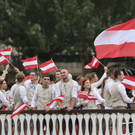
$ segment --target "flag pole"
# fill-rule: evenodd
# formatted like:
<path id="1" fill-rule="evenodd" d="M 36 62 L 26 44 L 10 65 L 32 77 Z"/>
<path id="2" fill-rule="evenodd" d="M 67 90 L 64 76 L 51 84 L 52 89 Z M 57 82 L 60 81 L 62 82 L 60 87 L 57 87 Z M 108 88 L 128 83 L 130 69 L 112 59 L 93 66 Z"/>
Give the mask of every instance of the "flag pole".
<path id="1" fill-rule="evenodd" d="M 94 55 L 93 57 L 97 59 L 102 66 L 105 67 L 105 65 L 98 60 Z"/>
<path id="2" fill-rule="evenodd" d="M 40 74 L 39 68 L 40 70 L 38 62 L 38 56 L 36 56 L 37 58 L 37 67 L 38 73 L 42 80 L 42 74 Z"/>

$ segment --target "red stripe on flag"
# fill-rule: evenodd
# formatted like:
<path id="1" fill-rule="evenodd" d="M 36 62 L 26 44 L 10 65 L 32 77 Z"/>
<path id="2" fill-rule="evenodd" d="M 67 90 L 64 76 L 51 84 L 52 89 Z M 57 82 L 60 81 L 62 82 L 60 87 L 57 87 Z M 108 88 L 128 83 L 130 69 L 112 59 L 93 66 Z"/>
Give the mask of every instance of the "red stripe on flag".
<path id="1" fill-rule="evenodd" d="M 88 100 L 96 100 L 98 99 L 93 96 L 95 95 L 90 95 L 86 93 L 81 91 L 77 91 L 78 95 L 78 98 L 80 98 Z"/>
<path id="2" fill-rule="evenodd" d="M 0 53 L 0 65 L 1 65 L 8 62 L 6 58 Z"/>
<path id="3" fill-rule="evenodd" d="M 32 61 L 37 60 L 37 59 L 36 55 L 35 57 L 27 58 L 23 61 L 25 62 L 29 62 Z"/>
<path id="4" fill-rule="evenodd" d="M 11 118 L 12 118 L 16 115 L 23 111 L 24 109 L 28 107 L 26 104 L 23 103 L 17 107 L 13 112 L 10 117 Z M 23 109 L 22 107 L 23 105 Z"/>
<path id="5" fill-rule="evenodd" d="M 26 58 L 23 63 L 23 65 L 25 69 L 26 70 L 34 68 L 38 68 L 37 61 L 37 57 L 36 56 L 31 58 Z"/>
<path id="6" fill-rule="evenodd" d="M 5 48 L 7 49 L 0 50 L 0 51 L 5 58 L 9 58 L 11 54 L 11 48 Z M 6 55 L 6 53 L 7 53 L 7 54 Z"/>
<path id="7" fill-rule="evenodd" d="M 102 45 L 95 46 L 96 54 L 96 56 L 98 59 L 107 58 L 124 57 L 128 57 L 135 56 L 135 44 L 134 42 L 128 43 L 126 41 L 126 43 L 119 45 L 112 44 Z M 100 51 L 103 50 L 105 51 Z"/>
<path id="8" fill-rule="evenodd" d="M 59 96 L 55 98 L 48 102 L 45 106 L 49 106 L 50 105 L 55 101 L 57 101 L 62 102 L 64 99 L 64 95 L 60 95 L 62 96 Z"/>
<path id="9" fill-rule="evenodd" d="M 25 66 L 25 70 L 32 69 L 33 68 L 37 68 L 37 65 L 31 65 L 29 66 Z"/>
<path id="10" fill-rule="evenodd" d="M 130 84 L 121 83 L 128 89 L 135 90 L 135 86 L 129 85 Z"/>
<path id="11" fill-rule="evenodd" d="M 106 30 L 106 31 L 115 30 L 126 30 L 135 29 L 135 18 L 133 19 L 128 21 L 124 23 L 113 26 Z"/>
<path id="12" fill-rule="evenodd" d="M 51 72 L 57 70 L 57 68 L 54 62 L 52 61 L 54 60 L 50 60 L 48 61 L 43 63 L 39 66 L 43 74 Z"/>
<path id="13" fill-rule="evenodd" d="M 129 21 L 112 27 L 104 31 L 97 36 L 94 42 L 95 47 L 96 51 L 96 55 L 98 59 L 105 58 L 125 57 L 130 57 L 135 56 L 135 38 L 134 39 L 135 31 L 135 19 L 133 19 Z"/>
<path id="14" fill-rule="evenodd" d="M 1 110 L 5 110 L 6 108 L 6 106 L 3 106 Z"/>
<path id="15" fill-rule="evenodd" d="M 93 55 L 92 60 L 92 61 L 86 65 L 85 64 L 84 69 L 97 68 L 98 68 L 98 67 L 100 63 L 97 58 L 96 59 Z"/>
<path id="16" fill-rule="evenodd" d="M 125 76 L 123 82 L 122 80 L 122 84 L 127 88 L 130 89 L 135 90 L 135 77 L 129 76 Z"/>
<path id="17" fill-rule="evenodd" d="M 44 71 L 41 72 L 44 74 L 57 70 L 57 68 L 55 67 L 53 67 Z"/>
<path id="18" fill-rule="evenodd" d="M 123 78 L 131 81 L 134 81 L 135 83 L 135 77 L 130 76 L 126 76 Z"/>

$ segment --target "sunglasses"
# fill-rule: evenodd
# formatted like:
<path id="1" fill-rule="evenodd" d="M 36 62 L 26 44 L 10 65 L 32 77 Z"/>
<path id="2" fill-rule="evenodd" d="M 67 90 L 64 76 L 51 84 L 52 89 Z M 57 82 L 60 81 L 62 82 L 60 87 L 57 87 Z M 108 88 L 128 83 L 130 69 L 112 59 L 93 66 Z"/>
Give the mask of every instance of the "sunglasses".
<path id="1" fill-rule="evenodd" d="M 49 80 L 50 82 L 50 79 L 43 78 L 45 79 L 42 80 Z"/>

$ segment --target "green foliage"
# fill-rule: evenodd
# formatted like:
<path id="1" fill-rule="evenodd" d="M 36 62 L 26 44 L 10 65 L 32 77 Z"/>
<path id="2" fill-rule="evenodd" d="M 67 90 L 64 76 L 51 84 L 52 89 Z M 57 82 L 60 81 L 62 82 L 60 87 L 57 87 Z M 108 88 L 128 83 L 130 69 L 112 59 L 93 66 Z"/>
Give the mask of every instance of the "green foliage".
<path id="1" fill-rule="evenodd" d="M 15 1 L 9 0 L 0 0 L 0 43 L 10 44 L 14 46 L 27 57 L 32 57 L 30 56 L 38 55 L 40 59 L 44 61 L 50 58 L 53 58 L 57 53 L 61 53 L 64 50 L 66 50 L 68 54 L 73 54 L 79 53 L 83 62 L 84 63 L 88 62 L 91 56 L 91 54 L 95 52 L 93 42 L 96 36 L 102 31 L 113 25 L 121 23 L 130 19 L 134 18 L 135 10 L 134 11 L 135 2 L 132 0 L 124 0 L 126 1 L 118 0 L 108 0 L 110 1 L 104 0 L 52 0 L 54 1 L 46 0 L 18 0 L 20 1 L 14 0 Z M 107 60 L 104 61 L 107 62 Z"/>

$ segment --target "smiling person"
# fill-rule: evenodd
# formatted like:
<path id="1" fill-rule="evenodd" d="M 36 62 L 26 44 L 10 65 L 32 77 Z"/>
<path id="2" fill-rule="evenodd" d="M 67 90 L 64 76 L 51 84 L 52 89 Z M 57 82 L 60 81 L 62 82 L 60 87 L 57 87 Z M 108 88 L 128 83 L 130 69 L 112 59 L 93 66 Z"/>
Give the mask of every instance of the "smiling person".
<path id="1" fill-rule="evenodd" d="M 42 85 L 38 84 L 38 73 L 34 71 L 33 70 L 30 74 L 30 82 L 26 83 L 24 83 L 25 88 L 26 86 L 27 92 L 27 96 L 29 104 L 31 104 L 32 99 L 34 95 L 34 93 L 36 89 L 37 88 L 41 86 Z"/>
<path id="2" fill-rule="evenodd" d="M 61 71 L 62 70 L 58 69 L 55 74 L 56 82 L 56 83 L 60 81 L 62 79 L 61 76 Z"/>
<path id="3" fill-rule="evenodd" d="M 98 109 L 97 104 L 98 102 L 94 100 L 87 100 L 81 99 L 80 102 L 81 100 L 80 104 L 82 107 L 82 109 Z M 82 91 L 88 94 L 96 96 L 95 94 L 97 94 L 91 90 L 91 84 L 89 78 L 85 78 L 82 82 L 81 91 Z"/>
<path id="4" fill-rule="evenodd" d="M 56 83 L 55 87 L 56 97 L 61 96 L 59 95 L 64 95 L 64 99 L 62 103 L 58 102 L 58 108 L 61 109 L 66 109 L 68 111 L 72 111 L 70 110 L 74 109 L 74 107 L 76 102 L 77 96 L 77 92 L 78 86 L 77 82 L 72 79 L 69 78 L 69 73 L 67 69 L 62 69 L 61 72 L 61 76 L 62 80 L 57 83 Z"/>

